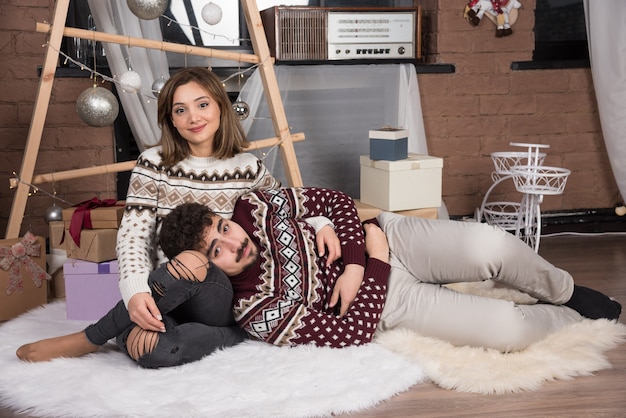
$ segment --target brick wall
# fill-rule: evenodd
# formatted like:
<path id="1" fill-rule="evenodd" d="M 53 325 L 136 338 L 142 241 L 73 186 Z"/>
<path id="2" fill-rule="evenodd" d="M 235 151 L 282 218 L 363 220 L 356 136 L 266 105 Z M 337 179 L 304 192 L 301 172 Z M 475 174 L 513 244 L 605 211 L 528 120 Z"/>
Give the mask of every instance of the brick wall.
<path id="1" fill-rule="evenodd" d="M 452 74 L 419 74 L 423 114 L 430 154 L 444 158 L 443 195 L 451 215 L 471 215 L 491 185 L 491 152 L 513 150 L 508 142 L 542 143 L 551 145 L 545 164 L 572 169 L 564 195 L 545 197 L 542 210 L 565 210 L 612 207 L 620 200 L 603 143 L 589 69 L 512 71 L 510 62 L 531 60 L 533 47 L 534 0 L 521 0 L 523 4 L 512 37 L 495 38 L 495 25 L 485 19 L 478 27 L 471 27 L 462 17 L 464 0 L 423 0 L 426 36 L 424 42 L 429 62 L 454 64 L 457 70 Z M 0 0 L 0 111 L 0 185 L 0 229 L 5 232 L 14 193 L 8 186 L 12 172 L 19 173 L 38 87 L 37 67 L 43 65 L 45 35 L 34 32 L 36 21 L 50 21 L 54 4 L 53 0 Z M 114 141 L 112 128 L 91 128 L 78 119 L 75 108 L 76 97 L 93 83 L 87 78 L 56 78 L 36 166 L 36 175 L 110 163 L 114 160 Z M 106 175 L 39 185 L 73 203 L 93 197 L 110 198 L 116 195 L 115 175 Z M 48 235 L 43 215 L 53 200 L 40 192 L 29 198 L 21 233 L 29 229 L 38 234 Z M 491 196 L 504 200 L 517 200 L 520 196 L 506 185 Z"/>
<path id="2" fill-rule="evenodd" d="M 490 175 L 493 170 L 490 153 L 496 151 L 515 151 L 520 149 L 509 146 L 510 142 L 550 144 L 545 164 L 572 169 L 563 195 L 545 197 L 541 210 L 565 210 L 613 207 L 620 199 L 603 142 L 590 69 L 512 71 L 512 61 L 531 61 L 534 44 L 534 0 L 520 0 L 523 5 L 510 37 L 495 38 L 495 25 L 486 19 L 474 28 L 462 17 L 465 2 L 460 0 L 427 0 L 422 3 L 425 9 L 426 29 L 434 28 L 425 41 L 430 49 L 429 62 L 454 64 L 457 70 L 452 74 L 418 74 L 424 120 L 430 154 L 444 157 L 443 197 L 452 215 L 472 214 L 493 182 Z M 520 196 L 511 188 L 502 183 L 492 194 L 493 200 L 518 201 Z"/>
<path id="3" fill-rule="evenodd" d="M 53 16 L 54 0 L 0 0 L 0 106 L 0 212 L 0 230 L 4 238 L 15 190 L 9 189 L 9 179 L 13 177 L 13 172 L 19 174 L 36 100 L 39 83 L 38 70 L 44 63 L 46 35 L 35 31 L 36 22 L 49 22 Z M 98 128 L 87 126 L 77 115 L 75 102 L 80 93 L 94 84 L 88 77 L 78 78 L 55 78 L 43 133 L 35 166 L 35 175 L 95 166 L 114 162 L 114 141 L 112 127 Z M 43 190 L 54 194 L 70 202 L 77 203 L 95 196 L 102 198 L 114 198 L 116 194 L 115 176 L 111 174 L 37 185 Z M 21 234 L 28 230 L 43 236 L 48 236 L 47 225 L 43 218 L 46 210 L 54 200 L 41 191 L 31 195 L 28 200 L 21 228 Z M 68 205 L 59 203 L 63 208 Z"/>

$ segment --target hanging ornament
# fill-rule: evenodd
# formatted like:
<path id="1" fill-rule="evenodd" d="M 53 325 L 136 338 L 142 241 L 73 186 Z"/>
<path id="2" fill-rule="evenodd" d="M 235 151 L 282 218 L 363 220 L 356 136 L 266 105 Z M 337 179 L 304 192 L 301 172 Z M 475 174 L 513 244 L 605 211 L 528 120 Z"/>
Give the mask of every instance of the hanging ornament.
<path id="1" fill-rule="evenodd" d="M 166 81 L 164 77 L 162 75 L 160 78 L 154 81 L 151 87 L 151 89 L 154 95 L 158 98 L 164 86 Z"/>
<path id="2" fill-rule="evenodd" d="M 140 75 L 134 71 L 130 70 L 127 72 L 122 74 L 119 80 L 122 87 L 124 91 L 131 93 L 135 93 L 141 89 L 142 81 Z"/>
<path id="3" fill-rule="evenodd" d="M 62 221 L 62 208 L 53 204 L 53 205 L 47 208 L 45 212 L 44 218 L 47 223 L 49 223 L 55 221 Z"/>
<path id="4" fill-rule="evenodd" d="M 247 103 L 240 100 L 237 100 L 236 102 L 232 104 L 232 107 L 239 120 L 243 120 L 247 119 L 250 113 L 249 105 Z"/>
<path id="5" fill-rule="evenodd" d="M 250 111 L 249 105 L 245 102 L 238 98 L 236 102 L 232 104 L 232 107 L 239 120 L 244 120 L 248 118 Z M 239 66 L 238 70 L 237 77 L 238 90 L 241 91 L 241 79 L 243 75 Z"/>
<path id="6" fill-rule="evenodd" d="M 119 112 L 119 105 L 115 96 L 110 91 L 105 88 L 93 86 L 87 89 L 80 94 L 77 100 L 77 111 L 80 118 L 86 123 L 92 126 L 100 127 L 112 124 L 117 117 Z"/>
<path id="7" fill-rule="evenodd" d="M 145 20 L 152 20 L 158 18 L 163 15 L 167 8 L 168 4 L 168 0 L 127 0 L 127 4 L 131 12 L 139 18 Z"/>
<path id="8" fill-rule="evenodd" d="M 203 19 L 207 24 L 212 25 L 216 25 L 221 21 L 222 17 L 222 10 L 219 5 L 211 2 L 205 5 L 202 9 L 201 14 Z"/>

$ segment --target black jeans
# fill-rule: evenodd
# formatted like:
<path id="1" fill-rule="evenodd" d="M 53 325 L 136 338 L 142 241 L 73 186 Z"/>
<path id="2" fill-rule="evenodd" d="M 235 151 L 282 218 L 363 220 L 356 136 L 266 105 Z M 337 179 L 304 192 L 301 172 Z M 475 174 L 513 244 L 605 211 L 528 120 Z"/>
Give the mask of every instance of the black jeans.
<path id="1" fill-rule="evenodd" d="M 156 303 L 163 317 L 166 329 L 165 333 L 159 333 L 158 343 L 152 351 L 138 359 L 138 364 L 147 368 L 155 368 L 179 365 L 198 360 L 220 348 L 232 346 L 246 339 L 247 335 L 235 322 L 232 309 L 233 290 L 229 280 L 222 271 L 211 265 L 204 281 L 200 282 L 174 278 L 167 270 L 165 263 L 149 275 L 149 283 Z M 116 338 L 117 343 L 127 354 L 126 341 L 129 333 L 136 325 L 131 321 L 125 304 L 121 301 L 96 323 L 88 326 L 85 330 L 88 340 L 96 345 L 104 345 L 109 339 Z M 159 289 L 158 293 L 154 291 L 155 287 Z"/>

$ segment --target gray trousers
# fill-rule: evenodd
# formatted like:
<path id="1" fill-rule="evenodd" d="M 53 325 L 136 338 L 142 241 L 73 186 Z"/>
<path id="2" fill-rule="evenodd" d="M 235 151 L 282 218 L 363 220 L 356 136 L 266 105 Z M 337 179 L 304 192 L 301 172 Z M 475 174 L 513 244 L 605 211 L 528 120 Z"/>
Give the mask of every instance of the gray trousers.
<path id="1" fill-rule="evenodd" d="M 387 300 L 378 329 L 383 331 L 399 327 L 411 329 L 425 336 L 438 338 L 459 346 L 466 345 L 493 348 L 506 352 L 520 350 L 567 325 L 583 319 L 576 311 L 561 305 L 569 300 L 573 292 L 573 280 L 570 274 L 546 261 L 518 238 L 498 228 L 483 223 L 424 219 L 383 212 L 377 218 L 389 241 L 391 271 L 389 280 Z M 442 286 L 447 283 L 481 281 L 488 279 L 524 292 L 538 299 L 539 303 L 532 305 L 518 305 L 509 301 L 460 293 Z"/>

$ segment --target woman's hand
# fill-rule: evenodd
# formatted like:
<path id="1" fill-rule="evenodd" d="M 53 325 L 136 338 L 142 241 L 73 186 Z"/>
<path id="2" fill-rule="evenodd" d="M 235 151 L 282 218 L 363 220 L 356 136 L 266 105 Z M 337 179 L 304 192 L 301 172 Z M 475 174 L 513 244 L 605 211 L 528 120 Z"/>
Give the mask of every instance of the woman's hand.
<path id="1" fill-rule="evenodd" d="M 165 327 L 160 312 L 154 300 L 150 294 L 145 292 L 143 293 L 138 293 L 132 296 L 128 304 L 128 310 L 131 321 L 132 321 L 140 327 L 146 330 L 165 332 Z"/>
<path id="2" fill-rule="evenodd" d="M 355 298 L 362 282 L 364 275 L 364 267 L 357 264 L 349 264 L 345 266 L 343 274 L 338 279 L 334 287 L 329 304 L 329 308 L 335 308 L 338 302 L 340 303 L 339 310 L 339 316 L 342 317 L 348 310 Z"/>
<path id="3" fill-rule="evenodd" d="M 340 242 L 334 230 L 329 224 L 320 229 L 316 236 L 316 243 L 319 256 L 327 256 L 326 266 L 328 266 L 341 257 L 341 251 Z"/>

